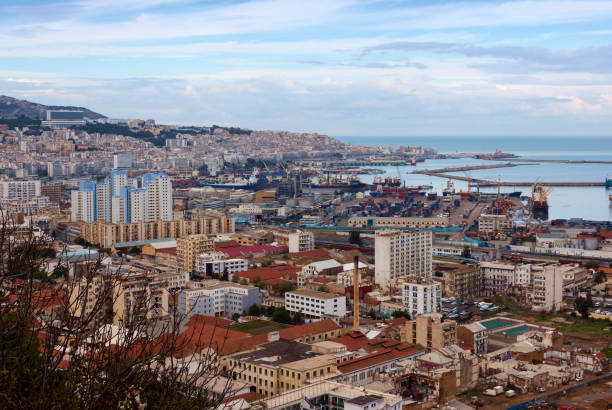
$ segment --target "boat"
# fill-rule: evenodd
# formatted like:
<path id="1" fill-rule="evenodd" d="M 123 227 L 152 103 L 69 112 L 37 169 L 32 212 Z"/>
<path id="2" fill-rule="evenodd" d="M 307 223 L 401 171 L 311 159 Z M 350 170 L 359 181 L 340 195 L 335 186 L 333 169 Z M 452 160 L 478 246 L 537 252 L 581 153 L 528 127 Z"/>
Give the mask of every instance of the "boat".
<path id="1" fill-rule="evenodd" d="M 608 188 L 612 188 L 612 178 L 606 178 L 605 183 L 605 187 Z"/>
<path id="2" fill-rule="evenodd" d="M 311 187 L 312 189 L 329 191 L 358 192 L 363 190 L 366 186 L 366 184 L 360 181 L 355 175 L 345 179 L 339 178 L 329 178 L 325 179 L 316 177 L 311 180 Z"/>
<path id="3" fill-rule="evenodd" d="M 521 191 L 515 191 L 507 194 L 508 197 L 516 198 L 520 198 L 522 193 Z"/>
<path id="4" fill-rule="evenodd" d="M 547 200 L 549 190 L 545 190 L 542 186 L 535 185 L 532 191 L 532 205 L 531 207 L 533 216 L 538 219 L 548 219 L 548 212 L 549 206 Z"/>
<path id="5" fill-rule="evenodd" d="M 443 191 L 442 192 L 443 196 L 452 195 L 455 193 L 454 183 L 450 180 L 448 180 L 447 184 Z"/>
<path id="6" fill-rule="evenodd" d="M 401 186 L 401 181 L 398 177 L 393 178 L 389 177 L 383 178 L 379 176 L 378 176 L 374 178 L 373 183 L 375 185 L 381 185 L 385 186 L 394 187 Z"/>

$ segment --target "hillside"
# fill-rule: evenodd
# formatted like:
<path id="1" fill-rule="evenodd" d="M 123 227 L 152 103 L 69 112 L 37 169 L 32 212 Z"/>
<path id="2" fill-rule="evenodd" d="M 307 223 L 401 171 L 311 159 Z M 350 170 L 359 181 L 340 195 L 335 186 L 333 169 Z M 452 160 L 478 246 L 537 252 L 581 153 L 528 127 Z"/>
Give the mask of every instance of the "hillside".
<path id="1" fill-rule="evenodd" d="M 44 119 L 46 110 L 53 109 L 80 110 L 84 111 L 86 117 L 93 119 L 106 118 L 105 116 L 82 107 L 66 106 L 49 106 L 31 102 L 25 100 L 21 100 L 6 96 L 0 96 L 0 118 L 17 118 L 22 116 L 33 119 Z"/>

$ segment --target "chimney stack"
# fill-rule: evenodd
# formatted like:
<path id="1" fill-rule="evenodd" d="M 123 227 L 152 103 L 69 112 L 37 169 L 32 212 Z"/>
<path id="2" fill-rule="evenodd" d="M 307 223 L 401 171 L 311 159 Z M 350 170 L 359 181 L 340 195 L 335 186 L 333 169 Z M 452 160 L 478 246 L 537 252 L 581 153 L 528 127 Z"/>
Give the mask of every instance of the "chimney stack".
<path id="1" fill-rule="evenodd" d="M 360 320 L 359 313 L 359 261 L 358 256 L 354 256 L 354 275 L 353 279 L 354 301 L 354 310 L 353 314 L 354 316 L 353 327 L 353 331 L 357 332 L 360 331 L 359 318 Z"/>

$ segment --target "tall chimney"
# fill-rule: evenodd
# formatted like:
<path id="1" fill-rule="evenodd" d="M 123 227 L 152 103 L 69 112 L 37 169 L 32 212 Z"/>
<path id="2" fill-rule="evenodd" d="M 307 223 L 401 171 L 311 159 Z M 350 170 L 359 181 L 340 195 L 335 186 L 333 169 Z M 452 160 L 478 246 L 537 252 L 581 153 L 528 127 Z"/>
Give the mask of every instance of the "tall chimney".
<path id="1" fill-rule="evenodd" d="M 354 256 L 354 275 L 353 279 L 354 297 L 354 312 L 353 331 L 357 332 L 360 330 L 359 319 L 359 261 L 358 256 Z"/>

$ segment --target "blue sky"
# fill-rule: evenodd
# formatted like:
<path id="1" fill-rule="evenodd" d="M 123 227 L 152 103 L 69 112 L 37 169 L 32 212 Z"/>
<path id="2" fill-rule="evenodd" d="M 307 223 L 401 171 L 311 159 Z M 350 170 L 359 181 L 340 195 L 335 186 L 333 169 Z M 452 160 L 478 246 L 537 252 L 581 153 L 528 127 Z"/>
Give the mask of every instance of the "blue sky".
<path id="1" fill-rule="evenodd" d="M 612 123 L 612 1 L 489 1 L 309 0 L 208 1 L 188 0 L 98 0 L 86 1 L 0 0 L 0 93 L 47 104 L 84 106 L 114 118 L 153 118 L 162 123 L 240 126 L 255 129 L 280 129 L 346 135 L 426 136 L 430 135 L 471 136 L 611 135 Z"/>

